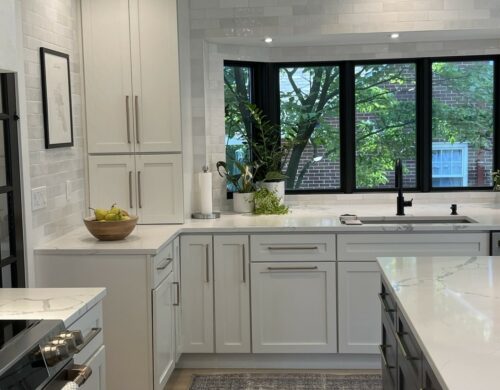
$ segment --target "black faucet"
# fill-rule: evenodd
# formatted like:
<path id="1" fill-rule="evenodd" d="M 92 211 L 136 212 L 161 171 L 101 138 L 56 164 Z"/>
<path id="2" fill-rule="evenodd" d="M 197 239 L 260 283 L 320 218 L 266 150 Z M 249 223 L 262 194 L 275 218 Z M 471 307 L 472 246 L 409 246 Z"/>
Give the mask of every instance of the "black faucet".
<path id="1" fill-rule="evenodd" d="M 395 215 L 401 216 L 405 215 L 404 211 L 405 207 L 412 207 L 412 203 L 413 199 L 409 201 L 405 201 L 403 195 L 403 168 L 401 160 L 397 158 L 395 165 L 395 186 L 398 191 L 397 204 L 397 214 Z"/>

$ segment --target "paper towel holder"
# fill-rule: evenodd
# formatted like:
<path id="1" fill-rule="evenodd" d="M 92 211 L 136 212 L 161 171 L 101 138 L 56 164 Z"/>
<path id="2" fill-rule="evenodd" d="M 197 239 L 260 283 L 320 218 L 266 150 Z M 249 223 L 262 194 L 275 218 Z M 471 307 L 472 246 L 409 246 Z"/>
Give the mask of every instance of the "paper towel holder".
<path id="1" fill-rule="evenodd" d="M 194 219 L 216 219 L 220 218 L 220 212 L 204 213 L 198 212 L 194 212 L 196 213 L 192 213 L 191 217 Z M 210 170 L 208 165 L 204 165 L 202 168 L 202 172 L 207 174 Z"/>

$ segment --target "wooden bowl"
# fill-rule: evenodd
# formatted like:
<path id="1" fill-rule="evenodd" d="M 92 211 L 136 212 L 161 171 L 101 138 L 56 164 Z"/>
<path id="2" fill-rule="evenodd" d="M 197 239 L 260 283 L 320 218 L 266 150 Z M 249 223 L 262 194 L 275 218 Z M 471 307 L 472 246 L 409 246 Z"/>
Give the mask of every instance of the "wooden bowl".
<path id="1" fill-rule="evenodd" d="M 106 241 L 110 241 L 121 240 L 127 237 L 134 229 L 137 223 L 138 217 L 136 216 L 130 216 L 130 220 L 116 221 L 108 221 L 104 222 L 96 221 L 94 217 L 84 218 L 85 225 L 90 233 L 95 237 L 100 240 Z"/>

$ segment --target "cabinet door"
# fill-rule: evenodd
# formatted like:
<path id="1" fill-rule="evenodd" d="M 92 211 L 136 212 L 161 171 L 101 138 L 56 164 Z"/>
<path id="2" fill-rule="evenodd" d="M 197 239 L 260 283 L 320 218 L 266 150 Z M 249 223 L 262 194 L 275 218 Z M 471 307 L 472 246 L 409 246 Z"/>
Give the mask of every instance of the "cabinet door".
<path id="1" fill-rule="evenodd" d="M 91 368 L 92 372 L 91 376 L 87 380 L 79 389 L 86 390 L 106 390 L 105 353 L 105 346 L 101 346 L 98 350 L 85 364 L 87 366 Z"/>
<path id="2" fill-rule="evenodd" d="M 339 327 L 339 353 L 378 353 L 378 347 L 380 340 L 381 311 L 378 296 L 380 281 L 380 272 L 377 264 L 372 262 L 344 262 L 338 264 L 338 305 Z"/>
<path id="3" fill-rule="evenodd" d="M 194 236 L 181 236 L 181 256 L 182 260 L 181 283 L 182 321 L 183 326 L 182 337 L 183 353 L 214 353 L 214 321 L 213 314 L 214 304 L 213 289 L 212 236 L 208 235 Z"/>
<path id="4" fill-rule="evenodd" d="M 146 224 L 165 223 L 183 223 L 183 196 L 182 173 L 182 159 L 180 155 L 136 155 L 136 169 L 138 192 L 138 214 L 141 222 Z"/>
<path id="5" fill-rule="evenodd" d="M 337 353 L 335 263 L 331 262 L 281 262 L 277 263 L 251 263 L 252 330 L 253 352 L 262 353 Z"/>
<path id="6" fill-rule="evenodd" d="M 380 351 L 382 363 L 382 374 L 383 390 L 392 390 L 396 388 L 397 382 L 397 349 L 398 349 L 391 320 L 386 314 L 382 314 L 382 342 L 380 345 Z"/>
<path id="7" fill-rule="evenodd" d="M 177 0 L 131 0 L 131 24 L 134 107 L 136 138 L 136 152 L 181 152 L 181 134 L 179 78 L 178 45 L 177 14 Z"/>
<path id="8" fill-rule="evenodd" d="M 214 236 L 215 310 L 215 338 L 216 342 L 215 349 L 216 353 L 250 353 L 251 349 L 250 340 L 250 289 L 249 266 L 249 240 L 247 235 L 241 236 L 234 235 L 230 236 Z"/>
<path id="9" fill-rule="evenodd" d="M 153 319 L 153 360 L 154 390 L 163 390 L 175 366 L 174 315 L 172 295 L 172 291 L 174 275 L 171 272 L 160 284 L 157 288 L 152 291 Z"/>
<path id="10" fill-rule="evenodd" d="M 133 98 L 132 94 L 131 53 L 128 0 L 84 0 L 82 4 L 82 19 L 86 106 L 86 120 L 88 149 L 88 153 L 103 153 L 130 152 L 134 151 L 134 143 L 132 131 L 132 108 Z"/>
<path id="11" fill-rule="evenodd" d="M 108 208 L 115 202 L 121 207 L 126 209 L 132 214 L 136 214 L 135 201 L 134 159 L 134 157 L 129 155 L 118 155 L 114 156 L 89 156 L 89 175 L 90 207 Z"/>
<path id="12" fill-rule="evenodd" d="M 182 309 L 180 291 L 181 274 L 180 253 L 180 240 L 177 236 L 173 243 L 173 260 L 174 284 L 176 288 L 175 295 L 174 313 L 175 323 L 175 338 L 176 360 L 177 362 L 180 357 L 182 353 Z"/>

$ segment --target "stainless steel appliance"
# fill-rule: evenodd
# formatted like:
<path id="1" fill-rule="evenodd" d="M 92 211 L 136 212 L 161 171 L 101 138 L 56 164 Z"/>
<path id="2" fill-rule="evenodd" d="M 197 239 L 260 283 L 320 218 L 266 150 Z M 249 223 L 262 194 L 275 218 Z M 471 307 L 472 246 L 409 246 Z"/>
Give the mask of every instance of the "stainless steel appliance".
<path id="1" fill-rule="evenodd" d="M 493 256 L 500 256 L 500 232 L 496 231 L 498 232 L 491 232 L 490 243 L 491 241 L 491 249 L 490 254 Z"/>
<path id="2" fill-rule="evenodd" d="M 84 340 L 80 331 L 70 331 L 66 330 L 62 321 L 58 320 L 41 320 L 37 321 L 25 320 L 0 320 L 0 390 L 59 390 L 70 384 L 77 388 L 92 374 L 90 368 L 73 364 L 73 355 L 81 350 L 90 340 Z"/>

